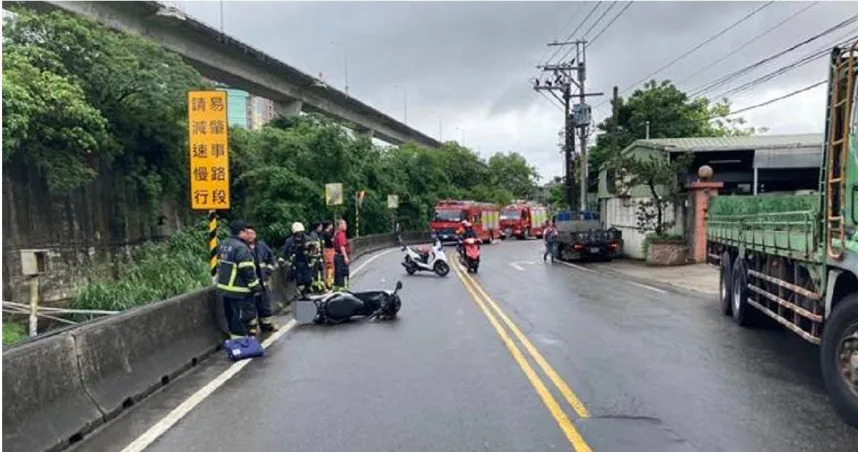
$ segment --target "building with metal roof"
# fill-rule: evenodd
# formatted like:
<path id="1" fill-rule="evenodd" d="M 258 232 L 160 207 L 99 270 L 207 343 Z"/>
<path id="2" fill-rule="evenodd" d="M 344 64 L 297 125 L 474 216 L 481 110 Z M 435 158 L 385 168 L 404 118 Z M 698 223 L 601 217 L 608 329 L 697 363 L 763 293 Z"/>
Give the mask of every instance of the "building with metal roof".
<path id="1" fill-rule="evenodd" d="M 682 183 L 697 180 L 697 171 L 703 164 L 714 168 L 712 180 L 724 182 L 721 194 L 754 194 L 818 189 L 824 139 L 823 134 L 801 134 L 797 135 L 773 135 L 655 139 L 637 140 L 620 152 L 631 153 L 641 157 L 674 158 L 683 152 L 691 152 L 692 162 L 683 178 Z M 639 229 L 638 207 L 652 196 L 648 187 L 629 187 L 625 193 L 618 193 L 613 176 L 602 170 L 599 176 L 599 210 L 606 227 L 612 227 L 621 230 L 624 243 L 624 254 L 634 258 L 644 258 L 644 245 L 646 234 Z M 687 206 L 684 202 L 664 212 L 666 221 L 672 224 L 668 233 L 683 235 L 686 230 Z"/>
<path id="2" fill-rule="evenodd" d="M 817 189 L 824 142 L 824 134 L 793 134 L 789 135 L 771 135 L 649 139 L 637 140 L 621 152 L 655 156 L 662 152 L 669 157 L 682 152 L 690 152 L 694 155 L 685 181 L 695 180 L 698 167 L 708 165 L 714 169 L 713 180 L 724 182 L 724 193 L 749 194 Z M 614 184 L 603 169 L 599 183 L 599 198 L 608 198 L 618 195 L 611 188 Z"/>

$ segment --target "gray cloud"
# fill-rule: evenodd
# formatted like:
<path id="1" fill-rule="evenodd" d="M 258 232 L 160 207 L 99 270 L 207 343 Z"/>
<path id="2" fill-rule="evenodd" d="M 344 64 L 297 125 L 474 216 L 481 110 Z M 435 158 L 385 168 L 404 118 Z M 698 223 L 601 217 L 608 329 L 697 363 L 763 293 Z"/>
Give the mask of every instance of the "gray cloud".
<path id="1" fill-rule="evenodd" d="M 309 73 L 323 73 L 330 84 L 343 87 L 343 46 L 348 56 L 350 94 L 396 117 L 402 118 L 403 92 L 397 85 L 407 88 L 409 124 L 436 136 L 440 118 L 445 139 L 459 138 L 464 128 L 465 143 L 486 155 L 515 149 L 528 157 L 547 178 L 563 172 L 556 145 L 562 117 L 559 111 L 531 89 L 526 81 L 538 73 L 534 67 L 548 55 L 545 42 L 566 36 L 595 4 L 568 2 L 411 2 L 224 2 L 225 32 Z M 637 2 L 588 49 L 588 90 L 609 93 L 615 83 L 622 89 L 747 14 L 762 3 L 732 2 Z M 858 4 L 847 2 L 821 2 L 774 32 L 702 74 L 680 84 L 683 89 L 692 89 L 808 37 L 858 12 Z M 679 81 L 808 4 L 796 2 L 777 2 L 717 40 L 655 77 Z M 771 133 L 794 133 L 818 131 L 823 127 L 824 87 L 744 115 L 752 124 L 769 127 Z M 826 77 L 826 63 L 823 59 L 732 98 L 737 109 L 802 87 Z M 175 2 L 188 13 L 216 27 L 219 22 L 218 2 Z M 736 86 L 833 42 L 838 33 L 791 54 L 728 86 Z M 618 3 L 595 30 L 599 30 L 625 3 Z M 605 2 L 591 19 L 598 17 L 609 2 Z M 853 25 L 846 30 L 858 35 L 858 26 Z M 598 110 L 598 118 L 609 112 L 605 107 Z M 594 106 L 603 102 L 604 98 L 591 101 Z"/>

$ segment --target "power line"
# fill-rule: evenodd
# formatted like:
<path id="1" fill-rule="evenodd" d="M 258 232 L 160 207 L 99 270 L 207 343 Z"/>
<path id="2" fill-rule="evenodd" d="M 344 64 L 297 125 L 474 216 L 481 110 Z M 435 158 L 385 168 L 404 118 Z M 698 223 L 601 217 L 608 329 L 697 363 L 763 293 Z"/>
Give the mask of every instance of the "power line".
<path id="1" fill-rule="evenodd" d="M 816 1 L 795 12 L 774 26 L 755 36 L 738 47 L 730 51 L 720 58 L 706 65 L 677 83 L 680 84 L 696 76 L 737 53 L 749 45 L 785 24 L 810 8 L 819 3 L 820 2 Z"/>
<path id="2" fill-rule="evenodd" d="M 537 91 L 537 93 L 541 95 L 543 97 L 556 108 L 562 112 L 564 112 L 563 108 L 559 105 L 553 100 L 541 91 Z"/>
<path id="3" fill-rule="evenodd" d="M 828 45 L 824 48 L 805 56 L 794 62 L 777 69 L 737 87 L 729 89 L 716 96 L 709 96 L 714 99 L 723 98 L 730 95 L 750 89 L 784 74 L 792 70 L 805 65 L 809 63 L 820 59 L 830 54 L 832 47 L 846 45 L 858 39 L 858 35 L 854 35 L 844 40 L 842 39 L 834 43 Z"/>
<path id="4" fill-rule="evenodd" d="M 679 61 L 683 59 L 704 46 L 725 34 L 760 11 L 774 3 L 772 0 L 755 9 L 724 29 L 695 46 L 666 64 L 660 67 L 646 76 L 633 83 L 622 91 L 622 93 L 628 92 L 630 90 L 637 87 L 639 84 L 648 80 L 653 76 L 672 66 Z M 607 102 L 603 102 L 600 106 L 605 104 Z"/>
<path id="5" fill-rule="evenodd" d="M 580 14 L 578 14 L 582 8 L 577 8 L 575 13 L 571 15 L 568 21 L 560 28 L 559 32 L 558 37 L 562 37 L 565 32 L 572 24 L 576 18 L 580 16 Z M 551 50 L 551 47 L 547 47 L 543 53 L 540 57 L 538 61 L 540 63 L 546 61 L 545 58 Z M 578 5 L 585 5 L 581 1 Z M 558 52 L 559 50 L 554 51 Z"/>
<path id="6" fill-rule="evenodd" d="M 621 16 L 622 16 L 625 11 L 633 4 L 633 1 L 629 1 L 621 11 L 616 15 L 614 17 L 599 33 L 588 42 L 587 46 L 592 45 L 595 41 L 597 39 Z"/>
<path id="7" fill-rule="evenodd" d="M 594 6 L 587 15 L 576 28 L 573 32 L 568 35 L 565 41 L 570 41 L 578 31 L 587 21 L 602 3 L 602 1 L 598 1 Z M 547 61 L 549 64 L 563 49 L 563 47 L 559 47 L 552 56 Z M 572 51 L 570 50 L 558 60 L 561 61 Z"/>
<path id="8" fill-rule="evenodd" d="M 723 115 L 719 115 L 708 118 L 710 120 L 731 116 L 737 114 L 742 113 L 774 103 L 791 97 L 804 92 L 808 91 L 821 85 L 827 83 L 828 80 L 821 80 L 821 81 L 791 92 L 787 94 L 747 107 Z"/>
<path id="9" fill-rule="evenodd" d="M 765 64 L 797 49 L 826 35 L 838 30 L 858 21 L 858 14 L 857 14 L 821 32 L 772 55 L 743 68 L 733 72 L 696 89 L 689 97 L 695 97 L 699 96 L 706 92 L 723 85 Z"/>
<path id="10" fill-rule="evenodd" d="M 609 5 L 589 28 L 582 34 L 582 39 L 586 39 L 586 37 L 601 21 L 605 16 L 618 2 L 618 0 L 615 0 Z"/>

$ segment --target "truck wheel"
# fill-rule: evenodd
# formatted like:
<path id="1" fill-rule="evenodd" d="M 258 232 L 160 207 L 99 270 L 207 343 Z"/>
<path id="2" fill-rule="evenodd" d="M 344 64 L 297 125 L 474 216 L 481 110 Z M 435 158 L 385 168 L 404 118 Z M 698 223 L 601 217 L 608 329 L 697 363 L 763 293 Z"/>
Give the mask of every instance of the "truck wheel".
<path id="1" fill-rule="evenodd" d="M 759 317 L 764 315 L 753 307 L 748 303 L 747 274 L 744 263 L 741 259 L 737 258 L 733 266 L 731 282 L 732 289 L 731 302 L 731 310 L 734 321 L 739 325 L 745 327 L 752 327 L 759 325 Z"/>
<path id="2" fill-rule="evenodd" d="M 719 298 L 721 306 L 721 310 L 724 315 L 731 315 L 732 311 L 731 307 L 732 293 L 732 262 L 731 264 L 729 253 L 724 252 L 721 257 L 720 261 L 719 290 Z"/>
<path id="3" fill-rule="evenodd" d="M 858 294 L 851 294 L 840 301 L 834 308 L 825 325 L 821 345 L 820 355 L 822 376 L 833 407 L 845 422 L 858 428 Z"/>

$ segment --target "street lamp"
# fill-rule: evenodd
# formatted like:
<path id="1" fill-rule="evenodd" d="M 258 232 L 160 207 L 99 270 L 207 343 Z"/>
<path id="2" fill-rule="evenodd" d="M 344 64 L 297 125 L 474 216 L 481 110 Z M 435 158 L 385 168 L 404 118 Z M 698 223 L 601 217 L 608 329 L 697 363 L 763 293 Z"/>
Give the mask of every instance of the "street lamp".
<path id="1" fill-rule="evenodd" d="M 344 60 L 344 90 L 347 96 L 349 94 L 348 79 L 348 55 L 346 46 L 336 41 L 332 40 L 328 42 L 333 45 L 336 45 L 340 46 L 343 52 Z"/>
<path id="2" fill-rule="evenodd" d="M 403 91 L 404 105 L 404 122 L 407 126 L 407 90 L 405 87 L 398 85 L 394 85 L 393 84 L 394 88 L 398 88 L 402 90 Z"/>

